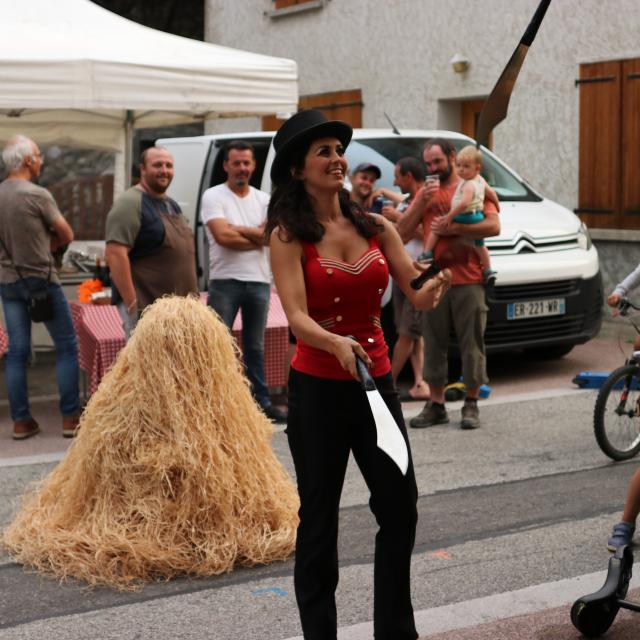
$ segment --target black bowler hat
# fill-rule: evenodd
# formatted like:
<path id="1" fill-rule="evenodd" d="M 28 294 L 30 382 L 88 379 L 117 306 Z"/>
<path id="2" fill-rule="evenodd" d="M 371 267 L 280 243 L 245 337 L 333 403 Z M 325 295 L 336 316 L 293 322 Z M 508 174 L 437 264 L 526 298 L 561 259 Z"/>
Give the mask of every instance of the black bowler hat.
<path id="1" fill-rule="evenodd" d="M 276 154 L 272 164 L 270 173 L 272 182 L 276 182 L 286 172 L 290 170 L 288 162 L 292 153 L 298 146 L 305 145 L 319 138 L 330 137 L 336 137 L 346 147 L 350 142 L 353 131 L 351 126 L 345 122 L 334 120 L 328 120 L 321 111 L 314 109 L 301 111 L 290 117 L 281 127 L 273 139 L 273 143 Z"/>

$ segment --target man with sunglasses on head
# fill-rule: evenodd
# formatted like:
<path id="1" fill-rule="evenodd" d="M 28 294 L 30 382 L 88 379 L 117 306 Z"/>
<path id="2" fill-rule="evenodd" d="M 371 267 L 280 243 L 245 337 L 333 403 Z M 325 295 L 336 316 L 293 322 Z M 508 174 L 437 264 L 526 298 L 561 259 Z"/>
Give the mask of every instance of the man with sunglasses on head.
<path id="1" fill-rule="evenodd" d="M 55 268 L 52 251 L 73 241 L 73 231 L 60 212 L 51 194 L 45 189 L 33 183 L 42 170 L 43 158 L 37 144 L 25 136 L 17 135 L 8 142 L 2 153 L 2 160 L 9 173 L 7 179 L 0 184 L 0 291 L 9 341 L 9 348 L 6 359 L 6 381 L 13 427 L 13 439 L 20 440 L 36 435 L 41 429 L 30 413 L 27 382 L 27 363 L 31 350 L 31 328 L 30 301 L 33 295 L 46 293 L 50 303 L 47 307 L 49 318 L 43 321 L 54 343 L 56 352 L 56 373 L 60 398 L 63 433 L 64 437 L 74 437 L 80 416 L 78 352 L 76 336 L 69 308 Z"/>

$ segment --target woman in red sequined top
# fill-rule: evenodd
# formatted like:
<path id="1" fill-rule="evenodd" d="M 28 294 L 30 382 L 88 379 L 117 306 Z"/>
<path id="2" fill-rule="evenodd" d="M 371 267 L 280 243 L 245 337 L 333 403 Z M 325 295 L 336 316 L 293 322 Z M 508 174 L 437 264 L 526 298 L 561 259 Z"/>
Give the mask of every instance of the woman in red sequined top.
<path id="1" fill-rule="evenodd" d="M 301 503 L 294 574 L 296 594 L 305 639 L 335 640 L 337 634 L 335 591 L 338 579 L 337 539 L 339 502 L 348 459 L 351 451 L 371 492 L 370 505 L 380 527 L 376 540 L 374 583 L 374 633 L 376 640 L 415 640 L 417 636 L 410 597 L 410 561 L 415 537 L 417 490 L 411 460 L 406 475 L 376 445 L 376 429 L 367 399 L 357 379 L 356 354 L 368 364 L 378 388 L 408 444 L 402 412 L 391 376 L 388 352 L 380 325 L 381 301 L 390 273 L 417 308 L 433 309 L 450 283 L 450 274 L 447 269 L 416 292 L 408 284 L 418 273 L 393 226 L 381 216 L 366 213 L 350 201 L 343 187 L 348 165 L 343 154 L 353 132 L 347 123 L 327 120 L 318 110 L 302 111 L 285 122 L 273 141 L 276 153 L 271 172 L 274 187 L 267 219 L 273 276 L 298 347 L 290 369 L 287 435 L 295 466 Z"/>

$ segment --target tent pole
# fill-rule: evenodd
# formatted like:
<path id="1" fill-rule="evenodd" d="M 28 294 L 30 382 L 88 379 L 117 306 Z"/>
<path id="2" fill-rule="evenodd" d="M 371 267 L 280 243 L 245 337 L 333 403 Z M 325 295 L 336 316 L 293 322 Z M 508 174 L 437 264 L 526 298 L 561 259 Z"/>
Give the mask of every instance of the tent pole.
<path id="1" fill-rule="evenodd" d="M 133 110 L 126 110 L 125 123 L 125 150 L 124 166 L 125 170 L 124 183 L 125 189 L 131 186 L 132 170 L 133 133 L 134 115 Z"/>

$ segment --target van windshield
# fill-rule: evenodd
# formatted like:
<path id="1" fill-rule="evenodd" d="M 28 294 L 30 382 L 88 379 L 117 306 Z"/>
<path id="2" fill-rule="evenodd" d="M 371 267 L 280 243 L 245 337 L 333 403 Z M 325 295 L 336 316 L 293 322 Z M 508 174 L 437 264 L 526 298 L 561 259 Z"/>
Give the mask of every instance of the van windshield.
<path id="1" fill-rule="evenodd" d="M 380 138 L 352 140 L 346 151 L 349 167 L 354 167 L 363 162 L 375 163 L 381 170 L 382 176 L 375 185 L 397 190 L 393 185 L 394 179 L 394 167 L 396 162 L 403 157 L 411 156 L 421 158 L 424 145 L 428 138 L 416 138 L 395 137 L 391 138 Z M 482 175 L 495 190 L 501 201 L 539 201 L 540 199 L 528 186 L 514 175 L 493 156 L 483 149 L 483 162 Z M 450 142 L 459 150 L 470 141 L 454 139 Z"/>

